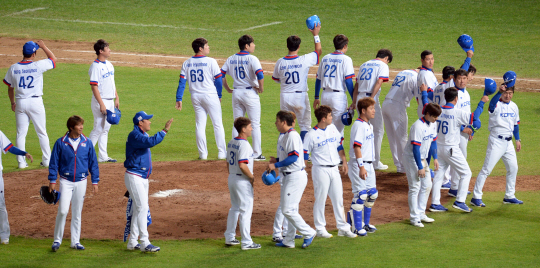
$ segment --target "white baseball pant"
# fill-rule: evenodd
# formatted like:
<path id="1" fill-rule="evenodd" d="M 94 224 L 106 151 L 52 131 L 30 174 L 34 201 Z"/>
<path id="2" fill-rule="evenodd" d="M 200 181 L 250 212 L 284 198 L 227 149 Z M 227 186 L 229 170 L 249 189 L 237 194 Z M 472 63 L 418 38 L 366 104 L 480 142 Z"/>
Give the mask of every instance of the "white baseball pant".
<path id="1" fill-rule="evenodd" d="M 347 102 L 347 95 L 343 92 L 335 92 L 332 90 L 325 90 L 322 95 L 321 100 L 321 105 L 326 105 L 332 108 L 333 123 L 341 134 L 342 138 L 344 135 L 344 129 L 345 127 L 341 120 L 341 116 L 346 112 L 348 107 Z"/>
<path id="2" fill-rule="evenodd" d="M 232 98 L 233 115 L 234 119 L 242 117 L 247 113 L 247 115 L 251 121 L 252 127 L 253 128 L 252 135 L 252 141 L 254 153 L 255 158 L 262 155 L 261 136 L 261 122 L 260 124 L 261 112 L 260 97 L 254 89 L 235 88 L 233 91 Z M 238 136 L 238 132 L 233 125 L 232 135 L 233 138 Z"/>
<path id="3" fill-rule="evenodd" d="M 288 221 L 282 213 L 281 204 L 279 204 L 279 205 L 276 212 L 273 227 L 273 237 L 283 238 L 282 237 L 284 236 L 281 234 L 287 234 L 288 228 Z M 279 182 L 281 189 L 283 186 L 283 180 L 281 179 L 280 178 Z"/>
<path id="4" fill-rule="evenodd" d="M 10 229 L 8 219 L 7 211 L 5 202 L 4 189 L 4 183 L 1 169 L 0 172 L 0 239 L 2 240 L 9 239 L 10 235 Z"/>
<path id="5" fill-rule="evenodd" d="M 469 135 L 465 133 L 461 132 L 460 133 L 460 142 L 459 147 L 466 161 L 467 157 L 467 151 L 468 141 Z M 454 169 L 450 167 L 449 169 L 450 171 L 450 177 L 451 187 L 450 189 L 454 190 L 458 189 L 459 186 L 459 182 L 460 178 L 458 174 Z"/>
<path id="6" fill-rule="evenodd" d="M 384 135 L 384 122 L 383 115 L 381 107 L 379 100 L 379 93 L 374 97 L 369 93 L 358 93 L 356 102 L 362 98 L 367 97 L 371 97 L 376 101 L 374 106 L 375 110 L 375 117 L 368 122 L 373 125 L 374 143 L 374 159 L 373 163 L 374 167 L 378 167 L 380 160 L 380 153 L 382 144 L 382 140 Z"/>
<path id="7" fill-rule="evenodd" d="M 355 195 L 363 190 L 367 190 L 372 188 L 376 188 L 376 182 L 375 171 L 373 165 L 374 164 L 364 163 L 364 167 L 367 172 L 367 176 L 366 180 L 360 178 L 360 168 L 357 163 L 355 158 L 351 158 L 348 163 L 348 175 L 351 181 L 352 191 Z"/>
<path id="8" fill-rule="evenodd" d="M 399 102 L 386 99 L 382 106 L 383 119 L 389 144 L 393 159 L 394 164 L 397 168 L 397 172 L 406 172 L 403 162 L 403 153 L 407 143 L 408 137 L 407 130 L 408 132 L 408 117 L 405 105 Z"/>
<path id="9" fill-rule="evenodd" d="M 341 178 L 338 167 L 337 166 L 331 167 L 325 167 L 317 165 L 313 165 L 312 170 L 312 178 L 313 182 L 315 199 L 313 211 L 315 228 L 317 231 L 326 230 L 326 222 L 324 213 L 327 196 L 330 197 L 332 203 L 334 215 L 336 220 L 336 226 L 338 230 L 347 231 L 351 231 L 351 226 L 346 222 L 343 201 L 343 190 Z"/>
<path id="10" fill-rule="evenodd" d="M 301 131 L 309 131 L 311 127 L 311 109 L 307 92 L 300 91 L 293 93 L 280 93 L 280 109 L 285 111 L 294 112 L 296 116 L 298 125 L 300 126 Z"/>
<path id="11" fill-rule="evenodd" d="M 424 178 L 420 178 L 418 175 L 418 168 L 414 159 L 415 158 L 404 153 L 403 158 L 403 162 L 405 170 L 407 177 L 409 187 L 408 196 L 408 203 L 410 211 L 410 222 L 417 222 L 421 221 L 422 216 L 425 215 L 427 204 L 432 186 L 430 170 L 425 159 L 421 161 L 426 174 Z"/>
<path id="12" fill-rule="evenodd" d="M 512 140 L 507 141 L 503 138 L 499 138 L 497 134 L 491 133 L 489 137 L 485 160 L 482 168 L 476 180 L 473 197 L 476 199 L 481 199 L 483 194 L 482 191 L 485 181 L 499 160 L 502 159 L 507 171 L 506 176 L 506 187 L 505 198 L 510 199 L 515 198 L 515 192 L 516 178 L 518 171 L 517 159 L 515 149 Z"/>
<path id="13" fill-rule="evenodd" d="M 25 146 L 26 138 L 30 121 L 32 121 L 35 130 L 37 134 L 42 152 L 42 162 L 45 167 L 49 165 L 51 151 L 48 136 L 46 130 L 46 115 L 42 97 L 31 98 L 22 99 L 16 98 L 16 105 L 15 114 L 17 130 L 17 136 L 16 140 L 18 149 L 25 151 Z M 16 156 L 20 167 L 27 167 L 25 156 Z"/>
<path id="14" fill-rule="evenodd" d="M 60 195 L 59 204 L 54 233 L 54 242 L 62 243 L 66 218 L 69 211 L 69 207 L 71 202 L 71 215 L 72 215 L 70 231 L 71 231 L 71 245 L 72 247 L 79 243 L 80 243 L 81 223 L 81 216 L 83 207 L 85 192 L 86 194 L 87 180 L 85 180 L 74 182 L 64 179 L 59 179 L 60 185 L 59 189 Z"/>
<path id="15" fill-rule="evenodd" d="M 100 162 L 107 161 L 109 158 L 107 150 L 108 136 L 109 131 L 111 126 L 106 119 L 106 115 L 102 114 L 100 110 L 100 105 L 93 95 L 92 97 L 91 104 L 91 109 L 93 114 L 94 120 L 93 128 L 89 135 L 90 139 L 94 145 L 98 145 L 99 152 L 98 161 Z M 114 111 L 114 99 L 102 99 L 103 103 L 104 103 L 107 110 Z"/>
<path id="16" fill-rule="evenodd" d="M 246 176 L 234 174 L 229 174 L 228 181 L 228 185 L 230 193 L 231 203 L 231 207 L 228 214 L 227 223 L 227 228 L 224 234 L 227 242 L 235 240 L 237 222 L 239 221 L 240 232 L 242 237 L 241 242 L 242 246 L 246 247 L 252 244 L 253 242 L 250 235 L 250 226 L 253 207 L 253 195 L 254 197 L 253 187 Z"/>
<path id="17" fill-rule="evenodd" d="M 310 238 L 316 235 L 316 231 L 307 224 L 299 213 L 299 204 L 303 193 L 307 184 L 307 174 L 304 170 L 292 172 L 291 174 L 283 174 L 283 186 L 281 189 L 281 195 L 280 204 L 282 211 L 288 222 L 288 229 L 285 237 L 282 243 L 290 247 L 295 247 L 295 240 L 296 230 L 303 235 L 305 239 Z"/>
<path id="18" fill-rule="evenodd" d="M 150 243 L 147 228 L 147 218 L 149 207 L 148 198 L 149 186 L 148 179 L 144 179 L 140 177 L 126 172 L 124 178 L 126 187 L 132 200 L 132 215 L 130 236 L 127 247 L 129 248 L 133 248 L 138 244 L 137 239 L 140 239 L 141 249 L 142 252 Z"/>
<path id="19" fill-rule="evenodd" d="M 205 130 L 206 130 L 207 115 L 209 115 L 213 125 L 215 138 L 218 151 L 218 158 L 223 159 L 226 157 L 226 146 L 224 128 L 222 122 L 222 117 L 221 104 L 217 93 L 213 94 L 201 94 L 193 93 L 191 96 L 191 100 L 194 108 L 196 121 L 196 140 L 200 159 L 206 159 L 208 155 Z"/>
<path id="20" fill-rule="evenodd" d="M 459 177 L 459 185 L 456 200 L 458 202 L 465 202 L 467 195 L 469 184 L 472 174 L 468 164 L 459 147 L 460 146 L 446 146 L 438 144 L 438 153 L 439 171 L 435 173 L 435 178 L 433 179 L 432 198 L 432 204 L 440 204 L 440 190 L 447 167 L 450 166 L 456 171 Z"/>

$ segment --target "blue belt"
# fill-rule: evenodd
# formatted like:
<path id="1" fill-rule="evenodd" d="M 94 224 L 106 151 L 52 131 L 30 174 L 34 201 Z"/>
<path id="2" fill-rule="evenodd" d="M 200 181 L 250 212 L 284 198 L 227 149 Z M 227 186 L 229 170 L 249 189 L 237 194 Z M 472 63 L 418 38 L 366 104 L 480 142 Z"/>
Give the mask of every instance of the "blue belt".
<path id="1" fill-rule="evenodd" d="M 295 93 L 305 93 L 302 91 L 295 91 Z"/>
<path id="2" fill-rule="evenodd" d="M 251 89 L 254 87 L 246 87 L 244 88 L 233 88 L 236 89 Z"/>
<path id="3" fill-rule="evenodd" d="M 235 174 L 238 176 L 242 176 L 242 174 Z"/>
<path id="4" fill-rule="evenodd" d="M 373 94 L 371 93 L 366 93 L 366 96 L 371 96 Z"/>
<path id="5" fill-rule="evenodd" d="M 371 164 L 374 162 L 372 161 L 363 161 L 363 163 Z"/>
<path id="6" fill-rule="evenodd" d="M 31 96 L 31 98 L 38 98 L 42 96 L 33 95 L 35 96 Z"/>
<path id="7" fill-rule="evenodd" d="M 509 141 L 513 140 L 512 139 L 511 135 L 510 137 L 504 137 L 500 135 L 499 134 L 498 138 L 504 140 Z"/>
<path id="8" fill-rule="evenodd" d="M 283 172 L 284 175 L 289 175 L 293 173 L 293 172 Z M 300 170 L 302 171 L 305 169 L 303 168 Z M 295 172 L 297 171 L 293 171 Z"/>
<path id="9" fill-rule="evenodd" d="M 321 165 L 322 167 L 326 167 L 331 168 L 337 166 L 335 165 Z"/>

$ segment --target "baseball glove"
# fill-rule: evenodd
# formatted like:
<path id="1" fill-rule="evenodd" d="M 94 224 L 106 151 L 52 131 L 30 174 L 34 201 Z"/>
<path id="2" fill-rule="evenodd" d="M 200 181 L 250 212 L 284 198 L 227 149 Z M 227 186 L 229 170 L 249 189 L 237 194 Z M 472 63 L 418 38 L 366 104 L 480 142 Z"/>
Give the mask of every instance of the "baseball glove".
<path id="1" fill-rule="evenodd" d="M 53 204 L 53 205 L 57 203 L 59 199 L 60 195 L 60 193 L 55 190 L 54 189 L 51 193 L 49 190 L 49 186 L 42 186 L 40 189 L 40 194 L 41 198 L 45 203 L 49 204 Z"/>

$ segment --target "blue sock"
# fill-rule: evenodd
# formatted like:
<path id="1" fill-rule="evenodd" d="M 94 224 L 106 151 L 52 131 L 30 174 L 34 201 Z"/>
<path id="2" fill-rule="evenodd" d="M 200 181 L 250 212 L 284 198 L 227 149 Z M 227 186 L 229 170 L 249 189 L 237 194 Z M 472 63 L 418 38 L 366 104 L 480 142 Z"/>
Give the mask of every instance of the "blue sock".
<path id="1" fill-rule="evenodd" d="M 364 207 L 364 223 L 365 225 L 369 225 L 371 214 L 372 208 Z"/>
<path id="2" fill-rule="evenodd" d="M 300 135 L 303 143 L 304 139 L 305 135 L 309 132 L 307 131 L 301 131 Z"/>

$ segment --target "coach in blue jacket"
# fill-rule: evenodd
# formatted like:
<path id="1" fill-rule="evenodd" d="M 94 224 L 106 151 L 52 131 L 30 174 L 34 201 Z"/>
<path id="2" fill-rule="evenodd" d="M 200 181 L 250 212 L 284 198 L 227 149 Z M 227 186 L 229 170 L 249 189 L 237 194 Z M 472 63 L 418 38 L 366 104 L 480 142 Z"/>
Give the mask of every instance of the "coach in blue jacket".
<path id="1" fill-rule="evenodd" d="M 149 120 L 154 115 L 148 115 L 143 111 L 139 111 L 133 119 L 134 129 L 128 136 L 126 144 L 126 159 L 123 166 L 126 168 L 125 177 L 125 184 L 133 201 L 133 212 L 131 224 L 130 238 L 127 246 L 128 250 L 132 250 L 139 249 L 144 252 L 158 252 L 160 248 L 152 245 L 148 239 L 147 224 L 147 211 L 149 210 L 148 197 L 149 186 L 148 182 L 148 178 L 152 172 L 151 153 L 149 149 L 162 142 L 169 129 L 173 120 L 172 118 L 168 121 L 162 131 L 157 132 L 154 136 L 150 137 L 147 133 L 151 129 Z M 140 245 L 138 242 L 138 237 L 140 240 Z"/>
<path id="2" fill-rule="evenodd" d="M 69 210 L 70 202 L 72 202 L 71 241 L 71 248 L 79 250 L 84 250 L 84 246 L 80 245 L 81 221 L 81 216 L 87 184 L 87 177 L 90 173 L 93 186 L 93 190 L 96 195 L 98 191 L 99 173 L 98 164 L 93 144 L 87 137 L 82 134 L 84 121 L 81 117 L 74 115 L 69 118 L 67 122 L 68 132 L 62 137 L 57 140 L 54 145 L 49 165 L 49 189 L 52 191 L 55 187 L 58 175 L 61 179 L 60 188 L 60 195 L 58 211 L 54 233 L 54 241 L 52 247 L 52 251 L 57 251 L 62 243 L 66 218 Z"/>

